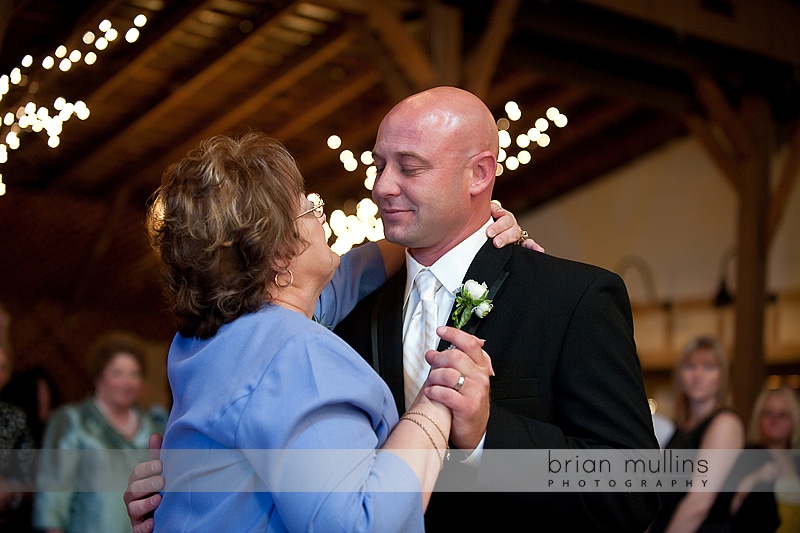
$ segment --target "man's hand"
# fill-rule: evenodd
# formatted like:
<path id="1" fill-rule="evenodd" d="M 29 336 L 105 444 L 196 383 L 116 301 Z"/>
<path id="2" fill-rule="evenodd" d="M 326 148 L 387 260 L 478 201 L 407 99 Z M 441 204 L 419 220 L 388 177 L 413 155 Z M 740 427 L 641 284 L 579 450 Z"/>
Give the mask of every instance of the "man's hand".
<path id="1" fill-rule="evenodd" d="M 425 386 L 425 394 L 432 400 L 440 402 L 452 410 L 453 416 L 450 437 L 454 445 L 463 450 L 470 452 L 479 444 L 487 428 L 490 408 L 489 385 L 489 377 L 494 374 L 489 355 L 482 349 L 484 341 L 456 328 L 442 326 L 437 329 L 437 334 L 443 339 L 451 343 L 453 348 L 439 352 L 432 350 L 427 352 L 426 359 L 431 365 L 431 371 Z"/>
<path id="2" fill-rule="evenodd" d="M 161 496 L 157 493 L 164 488 L 165 480 L 160 475 L 162 471 L 162 464 L 159 458 L 162 439 L 160 435 L 154 434 L 150 436 L 149 445 L 151 461 L 140 463 L 135 467 L 129 478 L 127 489 L 123 497 L 134 533 L 152 533 L 154 529 L 154 522 L 153 515 L 155 510 L 161 502 Z"/>

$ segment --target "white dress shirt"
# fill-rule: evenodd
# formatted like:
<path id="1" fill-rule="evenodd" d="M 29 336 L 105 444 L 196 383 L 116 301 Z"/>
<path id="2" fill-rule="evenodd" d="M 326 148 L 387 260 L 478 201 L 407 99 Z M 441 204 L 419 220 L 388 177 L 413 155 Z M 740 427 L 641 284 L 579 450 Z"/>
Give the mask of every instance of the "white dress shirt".
<path id="1" fill-rule="evenodd" d="M 464 277 L 475 256 L 487 240 L 486 230 L 493 220 L 489 219 L 482 227 L 444 255 L 428 268 L 436 277 L 442 285 L 436 296 L 436 302 L 438 306 L 438 326 L 446 325 L 455 300 L 455 292 L 462 283 Z M 407 276 L 404 303 L 403 338 L 405 337 L 411 314 L 415 308 L 417 301 L 409 301 L 418 299 L 416 293 L 411 291 L 413 281 L 417 273 L 425 267 L 417 262 L 406 248 L 406 262 Z"/>
<path id="2" fill-rule="evenodd" d="M 478 252 L 487 241 L 486 230 L 493 221 L 491 217 L 482 227 L 449 251 L 428 268 L 432 271 L 442 285 L 436 295 L 436 302 L 438 306 L 438 326 L 446 325 L 455 300 L 455 292 L 461 284 L 468 269 Z M 406 248 L 406 261 L 407 277 L 404 302 L 403 337 L 404 341 L 412 313 L 416 306 L 418 297 L 416 291 L 410 291 L 417 272 L 425 267 L 416 261 Z M 479 463 L 485 439 L 485 433 L 479 444 L 464 462 L 475 466 Z"/>

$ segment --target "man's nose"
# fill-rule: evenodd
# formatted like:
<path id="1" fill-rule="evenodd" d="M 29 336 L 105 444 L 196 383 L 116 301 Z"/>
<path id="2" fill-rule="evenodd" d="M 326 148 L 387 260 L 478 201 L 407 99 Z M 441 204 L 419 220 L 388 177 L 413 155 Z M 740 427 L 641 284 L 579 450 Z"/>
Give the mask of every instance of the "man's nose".
<path id="1" fill-rule="evenodd" d="M 379 177 L 377 177 L 373 187 L 373 197 L 386 197 L 398 194 L 398 190 L 396 178 L 396 174 L 387 166 L 383 171 Z"/>

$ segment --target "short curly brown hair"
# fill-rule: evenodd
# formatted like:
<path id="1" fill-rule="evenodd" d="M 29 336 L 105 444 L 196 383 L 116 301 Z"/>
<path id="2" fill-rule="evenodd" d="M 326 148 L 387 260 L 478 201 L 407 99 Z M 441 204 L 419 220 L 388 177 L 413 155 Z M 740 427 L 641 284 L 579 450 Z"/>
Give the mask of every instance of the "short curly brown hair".
<path id="1" fill-rule="evenodd" d="M 102 335 L 95 340 L 88 353 L 89 369 L 93 382 L 100 378 L 108 365 L 115 356 L 123 353 L 131 356 L 137 361 L 141 375 L 146 375 L 146 348 L 143 340 L 135 334 L 124 331 L 111 331 Z"/>
<path id="2" fill-rule="evenodd" d="M 177 163 L 167 168 L 148 208 L 147 223 L 151 244 L 160 257 L 165 292 L 181 335 L 204 339 L 215 335 L 220 327 L 244 314 L 256 311 L 271 300 L 267 282 L 307 245 L 298 231 L 295 218 L 304 189 L 304 182 L 294 159 L 282 144 L 262 133 L 248 131 L 235 136 L 218 135 L 205 140 Z"/>

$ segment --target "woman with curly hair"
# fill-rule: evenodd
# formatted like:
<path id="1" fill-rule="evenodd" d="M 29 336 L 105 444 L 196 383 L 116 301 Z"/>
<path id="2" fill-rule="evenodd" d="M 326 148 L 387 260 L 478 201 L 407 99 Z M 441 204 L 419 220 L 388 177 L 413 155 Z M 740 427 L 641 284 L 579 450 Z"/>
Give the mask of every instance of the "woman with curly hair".
<path id="1" fill-rule="evenodd" d="M 281 144 L 258 132 L 233 137 L 220 135 L 207 140 L 166 171 L 147 215 L 152 244 L 160 257 L 165 287 L 179 329 L 168 355 L 168 373 L 174 400 L 161 451 L 166 487 L 154 518 L 156 531 L 209 531 L 214 528 L 236 531 L 337 530 L 413 531 L 423 529 L 422 517 L 440 468 L 447 457 L 451 411 L 420 392 L 411 409 L 399 419 L 388 387 L 363 359 L 325 326 L 334 326 L 362 297 L 376 288 L 402 264 L 403 249 L 383 243 L 360 247 L 341 258 L 326 245 L 324 204 L 319 195 L 307 194 L 295 161 Z M 453 331 L 452 341 L 472 357 L 484 357 L 479 341 L 463 332 Z M 502 224 L 510 235 L 519 227 L 505 219 Z"/>

